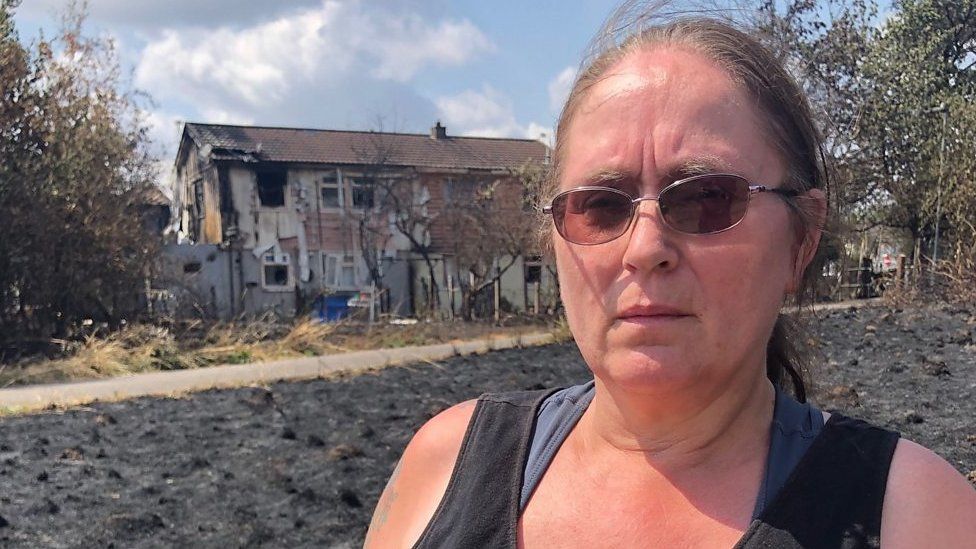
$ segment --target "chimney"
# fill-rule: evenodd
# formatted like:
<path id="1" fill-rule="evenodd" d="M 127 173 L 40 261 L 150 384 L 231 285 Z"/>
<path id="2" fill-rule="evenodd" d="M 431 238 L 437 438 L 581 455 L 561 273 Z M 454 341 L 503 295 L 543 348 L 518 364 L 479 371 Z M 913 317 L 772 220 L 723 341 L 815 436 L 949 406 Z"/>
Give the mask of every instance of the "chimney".
<path id="1" fill-rule="evenodd" d="M 440 121 L 437 121 L 435 125 L 431 128 L 430 133 L 430 138 L 435 140 L 446 139 L 447 135 L 445 126 L 441 125 Z"/>

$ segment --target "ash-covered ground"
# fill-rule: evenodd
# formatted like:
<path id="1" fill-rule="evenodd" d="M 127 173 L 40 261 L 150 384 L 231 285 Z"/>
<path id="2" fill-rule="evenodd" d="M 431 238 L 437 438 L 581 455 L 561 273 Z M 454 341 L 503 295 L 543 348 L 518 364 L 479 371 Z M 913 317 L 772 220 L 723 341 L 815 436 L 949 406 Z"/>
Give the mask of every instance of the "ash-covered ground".
<path id="1" fill-rule="evenodd" d="M 562 344 L 390 369 L 356 377 L 276 384 L 269 387 L 205 392 L 179 399 L 146 398 L 0 420 L 0 545 L 7 547 L 354 547 L 360 546 L 374 505 L 405 444 L 418 426 L 442 409 L 485 392 L 563 386 L 585 381 L 588 374 L 573 344 Z M 811 335 L 821 341 L 822 365 L 812 372 L 816 387 L 813 400 L 827 410 L 837 409 L 894 429 L 938 452 L 965 475 L 976 469 L 976 310 L 937 308 L 894 310 L 880 307 L 822 313 L 811 325 Z"/>

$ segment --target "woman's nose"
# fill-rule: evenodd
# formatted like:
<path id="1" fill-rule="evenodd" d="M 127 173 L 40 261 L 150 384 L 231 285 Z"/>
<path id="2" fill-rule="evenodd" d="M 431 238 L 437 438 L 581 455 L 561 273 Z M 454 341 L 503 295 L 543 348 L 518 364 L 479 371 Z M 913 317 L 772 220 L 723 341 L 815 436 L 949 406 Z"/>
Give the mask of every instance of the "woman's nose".
<path id="1" fill-rule="evenodd" d="M 621 237 L 628 240 L 623 259 L 626 268 L 637 271 L 670 270 L 676 267 L 680 255 L 673 242 L 674 232 L 666 226 L 663 220 L 656 200 L 646 200 L 638 203 L 636 209 L 635 216 L 628 233 Z"/>

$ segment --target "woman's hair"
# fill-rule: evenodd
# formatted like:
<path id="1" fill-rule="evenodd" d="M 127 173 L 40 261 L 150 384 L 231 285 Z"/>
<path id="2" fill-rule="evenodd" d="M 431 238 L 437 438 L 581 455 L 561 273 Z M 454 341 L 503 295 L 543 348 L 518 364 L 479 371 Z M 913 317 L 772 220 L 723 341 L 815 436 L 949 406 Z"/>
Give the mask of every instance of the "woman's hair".
<path id="1" fill-rule="evenodd" d="M 555 145 L 548 177 L 540 198 L 549 201 L 559 186 L 567 132 L 574 119 L 579 106 L 591 88 L 602 79 L 609 69 L 634 52 L 657 48 L 677 48 L 697 53 L 724 69 L 731 79 L 754 99 L 767 133 L 767 142 L 779 152 L 788 169 L 782 187 L 804 191 L 821 188 L 829 197 L 828 167 L 821 148 L 821 138 L 806 97 L 775 55 L 755 37 L 741 30 L 730 20 L 720 19 L 714 15 L 665 13 L 659 2 L 650 8 L 643 2 L 628 1 L 615 11 L 591 45 L 590 53 L 583 62 L 558 121 Z M 802 401 L 806 399 L 805 374 L 809 359 L 795 319 L 780 313 L 767 346 L 767 376 L 775 385 L 783 387 L 790 379 L 795 396 Z M 816 223 L 822 223 L 822 215 L 813 202 L 802 197 L 787 199 L 792 213 L 795 235 L 801 240 Z M 821 271 L 822 260 L 820 251 L 805 270 L 793 300 L 798 310 L 811 296 Z M 544 248 L 551 249 L 552 227 L 546 223 L 542 235 Z"/>

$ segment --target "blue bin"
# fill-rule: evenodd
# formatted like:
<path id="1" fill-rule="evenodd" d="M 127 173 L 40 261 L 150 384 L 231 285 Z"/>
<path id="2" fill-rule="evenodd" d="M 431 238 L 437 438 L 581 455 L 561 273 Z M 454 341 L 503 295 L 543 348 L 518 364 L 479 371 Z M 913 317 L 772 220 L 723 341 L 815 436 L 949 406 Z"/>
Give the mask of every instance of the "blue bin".
<path id="1" fill-rule="evenodd" d="M 320 310 L 320 319 L 327 321 L 336 321 L 349 316 L 348 296 L 330 296 L 324 299 L 324 311 Z"/>

